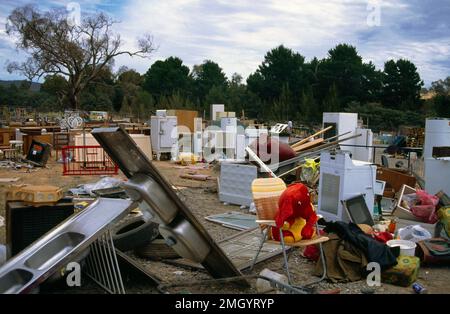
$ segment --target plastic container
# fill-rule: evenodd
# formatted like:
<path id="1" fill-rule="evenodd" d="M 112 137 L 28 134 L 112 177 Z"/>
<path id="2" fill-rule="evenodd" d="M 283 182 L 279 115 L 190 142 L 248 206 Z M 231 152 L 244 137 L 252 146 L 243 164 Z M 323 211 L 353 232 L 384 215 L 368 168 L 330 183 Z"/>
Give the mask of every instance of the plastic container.
<path id="1" fill-rule="evenodd" d="M 405 240 L 388 240 L 386 244 L 390 247 L 400 247 L 400 255 L 403 256 L 415 256 L 416 243 L 411 241 Z"/>
<path id="2" fill-rule="evenodd" d="M 262 272 L 261 270 L 260 276 L 263 276 L 277 281 L 286 284 L 288 284 L 288 278 L 284 275 L 272 271 L 266 268 Z M 259 278 L 258 278 L 256 282 L 256 288 L 259 294 L 260 293 L 265 293 L 273 290 L 273 289 L 269 281 Z"/>

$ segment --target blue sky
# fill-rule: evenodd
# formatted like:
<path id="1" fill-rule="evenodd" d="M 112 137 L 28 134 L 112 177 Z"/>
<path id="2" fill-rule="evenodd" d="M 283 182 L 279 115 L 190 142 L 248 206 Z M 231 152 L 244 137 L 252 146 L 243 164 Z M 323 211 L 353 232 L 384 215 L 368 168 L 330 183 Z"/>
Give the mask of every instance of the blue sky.
<path id="1" fill-rule="evenodd" d="M 124 56 L 116 59 L 115 68 L 124 65 L 143 73 L 157 60 L 177 55 L 190 67 L 207 59 L 218 62 L 229 78 L 235 71 L 245 78 L 257 68 L 267 51 L 281 44 L 301 53 L 309 60 L 315 56 L 325 58 L 328 50 L 339 43 L 349 43 L 356 46 L 364 61 L 372 61 L 380 70 L 387 59 L 407 58 L 415 63 L 423 80 L 428 85 L 433 81 L 450 76 L 450 0 L 258 0 L 131 0 L 123 1 L 101 0 L 79 1 L 82 16 L 98 10 L 104 10 L 122 23 L 116 25 L 115 31 L 121 34 L 125 48 L 133 49 L 137 37 L 144 33 L 151 33 L 158 48 L 150 59 L 131 58 Z M 1 0 L 0 5 L 0 79 L 18 79 L 18 74 L 12 75 L 6 72 L 5 63 L 9 60 L 21 60 L 25 55 L 15 50 L 13 39 L 5 35 L 4 28 L 8 14 L 16 7 L 31 2 L 20 0 Z M 52 7 L 65 7 L 71 1 L 45 0 L 36 2 L 41 9 Z"/>

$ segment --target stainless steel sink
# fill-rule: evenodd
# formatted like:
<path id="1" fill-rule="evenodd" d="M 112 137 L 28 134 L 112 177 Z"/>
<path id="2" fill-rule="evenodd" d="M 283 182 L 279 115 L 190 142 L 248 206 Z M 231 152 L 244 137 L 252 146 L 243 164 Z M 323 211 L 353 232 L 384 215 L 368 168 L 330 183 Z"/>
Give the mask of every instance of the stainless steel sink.
<path id="1" fill-rule="evenodd" d="M 66 232 L 59 235 L 50 241 L 37 251 L 29 258 L 25 261 L 25 265 L 30 268 L 40 270 L 45 268 L 66 255 L 85 239 L 85 236 L 82 234 L 74 232 Z"/>
<path id="2" fill-rule="evenodd" d="M 0 293 L 27 293 L 65 265 L 75 259 L 84 252 L 86 248 L 108 229 L 110 225 L 116 222 L 125 216 L 125 215 L 138 204 L 130 200 L 100 198 L 84 210 L 70 217 L 8 261 L 0 269 Z"/>
<path id="3" fill-rule="evenodd" d="M 140 149 L 126 131 L 120 128 L 96 128 L 91 133 L 98 142 L 129 179 L 123 186 L 130 198 L 136 201 L 142 201 L 148 206 L 143 206 L 143 210 L 149 210 L 154 217 L 158 218 L 160 222 L 160 231 L 168 244 L 179 254 L 184 257 L 201 263 L 213 277 L 220 278 L 242 276 L 240 272 L 213 239 L 191 211 L 175 192 L 170 184 Z M 239 283 L 248 286 L 248 282 L 243 278 Z"/>
<path id="4" fill-rule="evenodd" d="M 8 272 L 0 277 L 0 294 L 11 294 L 19 292 L 23 285 L 30 281 L 32 279 L 33 275 L 31 272 L 23 269 L 15 269 Z"/>

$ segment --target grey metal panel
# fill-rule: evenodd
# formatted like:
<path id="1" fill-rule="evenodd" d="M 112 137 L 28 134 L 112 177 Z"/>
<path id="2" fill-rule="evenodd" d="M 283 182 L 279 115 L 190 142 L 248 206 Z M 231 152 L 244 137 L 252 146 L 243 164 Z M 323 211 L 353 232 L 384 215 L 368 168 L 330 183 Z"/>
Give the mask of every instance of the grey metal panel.
<path id="1" fill-rule="evenodd" d="M 187 206 L 182 202 L 166 179 L 160 173 L 152 163 L 139 148 L 127 133 L 122 128 L 99 128 L 93 130 L 92 134 L 126 176 L 130 178 L 139 173 L 147 175 L 160 184 L 163 189 L 171 200 L 176 203 L 178 210 L 175 220 L 186 219 L 204 239 L 206 243 L 210 246 L 210 252 L 201 264 L 210 272 L 213 277 L 219 278 L 240 276 L 242 275 L 211 237 L 203 226 L 198 221 Z M 248 286 L 248 282 L 244 279 L 238 283 Z"/>
<path id="2" fill-rule="evenodd" d="M 26 293 L 31 291 L 35 287 L 44 281 L 64 265 L 72 260 L 107 230 L 108 226 L 124 217 L 129 209 L 132 209 L 135 203 L 128 200 L 100 198 L 86 208 L 82 211 L 70 217 L 11 259 L 0 268 L 0 293 Z"/>
<path id="3" fill-rule="evenodd" d="M 220 201 L 235 204 L 249 206 L 252 201 L 251 183 L 257 178 L 257 166 L 252 165 L 224 162 L 221 166 L 219 190 L 219 197 Z"/>

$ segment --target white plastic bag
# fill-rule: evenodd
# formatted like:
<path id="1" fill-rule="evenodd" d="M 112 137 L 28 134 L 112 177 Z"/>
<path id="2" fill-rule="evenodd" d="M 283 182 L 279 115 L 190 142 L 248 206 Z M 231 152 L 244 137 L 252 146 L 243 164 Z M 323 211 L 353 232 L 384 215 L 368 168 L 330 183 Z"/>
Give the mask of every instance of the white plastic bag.
<path id="1" fill-rule="evenodd" d="M 420 241 L 432 238 L 432 237 L 431 233 L 420 225 L 410 225 L 402 229 L 401 227 L 398 231 L 399 238 L 403 240 L 408 240 L 416 243 Z"/>
<path id="2" fill-rule="evenodd" d="M 91 192 L 99 189 L 112 188 L 118 186 L 120 186 L 123 182 L 124 181 L 115 178 L 109 177 L 104 177 L 95 183 L 89 184 L 85 184 L 83 188 L 88 193 L 92 195 L 94 194 Z"/>

